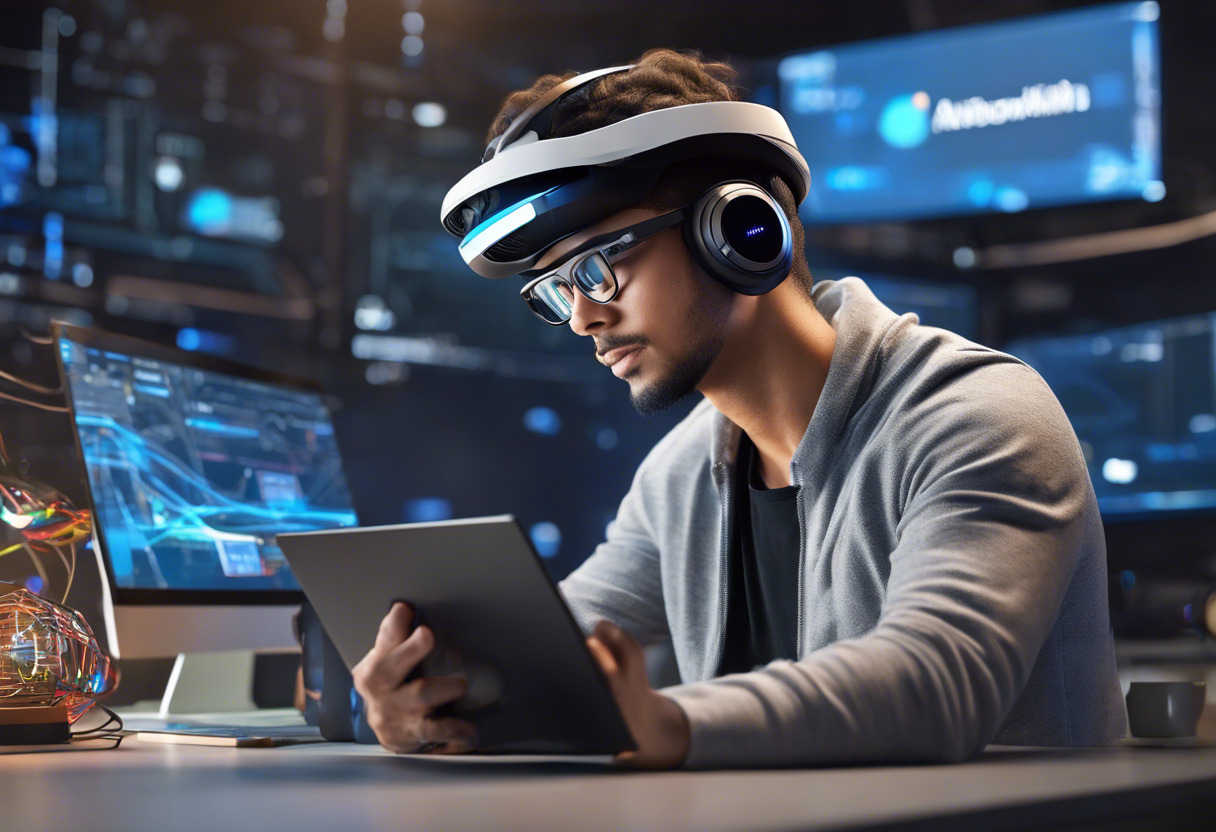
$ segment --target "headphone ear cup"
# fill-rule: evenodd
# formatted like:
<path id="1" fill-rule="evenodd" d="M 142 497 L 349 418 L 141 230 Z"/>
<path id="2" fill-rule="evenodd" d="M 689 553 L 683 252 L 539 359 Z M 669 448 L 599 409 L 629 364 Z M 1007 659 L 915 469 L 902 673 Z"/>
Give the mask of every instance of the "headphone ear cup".
<path id="1" fill-rule="evenodd" d="M 760 295 L 771 291 L 787 277 L 792 266 L 792 233 L 788 219 L 778 203 L 767 191 L 749 182 L 725 182 L 710 188 L 695 204 L 684 226 L 685 242 L 710 275 L 734 291 L 749 295 Z"/>

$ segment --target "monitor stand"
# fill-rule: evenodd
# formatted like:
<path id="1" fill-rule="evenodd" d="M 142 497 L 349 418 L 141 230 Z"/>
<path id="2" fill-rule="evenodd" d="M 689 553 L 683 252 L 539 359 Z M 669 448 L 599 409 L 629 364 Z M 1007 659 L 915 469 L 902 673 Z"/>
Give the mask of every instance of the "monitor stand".
<path id="1" fill-rule="evenodd" d="M 159 716 L 164 719 L 206 713 L 250 712 L 256 710 L 253 698 L 254 668 L 254 650 L 230 650 L 222 651 L 178 654 L 159 708 Z"/>

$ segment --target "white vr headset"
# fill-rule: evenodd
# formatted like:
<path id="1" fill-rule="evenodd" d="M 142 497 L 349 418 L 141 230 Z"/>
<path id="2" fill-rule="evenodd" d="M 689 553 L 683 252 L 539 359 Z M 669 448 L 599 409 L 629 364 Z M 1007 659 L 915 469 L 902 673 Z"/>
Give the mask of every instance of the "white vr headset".
<path id="1" fill-rule="evenodd" d="M 782 177 L 800 204 L 809 190 L 810 173 L 783 118 L 776 110 L 757 104 L 732 101 L 691 104 L 651 111 L 574 136 L 547 138 L 555 108 L 566 96 L 605 75 L 633 68 L 627 65 L 585 73 L 557 85 L 511 122 L 509 128 L 489 145 L 482 163 L 452 187 L 442 202 L 441 221 L 446 229 L 461 240 L 458 248 L 464 260 L 478 275 L 496 279 L 528 272 L 546 250 L 556 242 L 640 201 L 655 187 L 664 169 L 677 162 L 702 157 L 723 157 L 765 164 Z"/>

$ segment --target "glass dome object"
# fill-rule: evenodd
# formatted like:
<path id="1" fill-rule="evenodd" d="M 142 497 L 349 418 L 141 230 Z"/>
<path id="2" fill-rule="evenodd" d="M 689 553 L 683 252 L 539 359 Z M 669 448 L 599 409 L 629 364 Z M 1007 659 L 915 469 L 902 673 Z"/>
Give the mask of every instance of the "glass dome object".
<path id="1" fill-rule="evenodd" d="M 112 689 L 115 681 L 115 670 L 108 657 L 102 653 L 90 627 L 79 612 L 14 585 L 0 582 L 0 707 L 62 706 L 66 708 L 69 722 L 74 723 L 93 706 L 95 697 Z"/>

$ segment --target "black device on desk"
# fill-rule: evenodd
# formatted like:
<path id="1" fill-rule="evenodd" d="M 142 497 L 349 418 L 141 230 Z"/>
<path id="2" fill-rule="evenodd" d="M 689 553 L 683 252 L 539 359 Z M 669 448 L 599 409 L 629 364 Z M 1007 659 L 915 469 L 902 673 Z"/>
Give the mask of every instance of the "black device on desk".
<path id="1" fill-rule="evenodd" d="M 419 669 L 424 676 L 463 672 L 469 677 L 469 694 L 453 705 L 453 714 L 475 724 L 483 751 L 606 754 L 635 748 L 604 676 L 587 649 L 581 631 L 547 575 L 525 534 L 511 516 L 498 517 L 278 535 L 278 543 L 348 668 L 352 667 L 373 647 L 380 622 L 395 601 L 408 601 L 436 635 L 436 647 Z"/>

